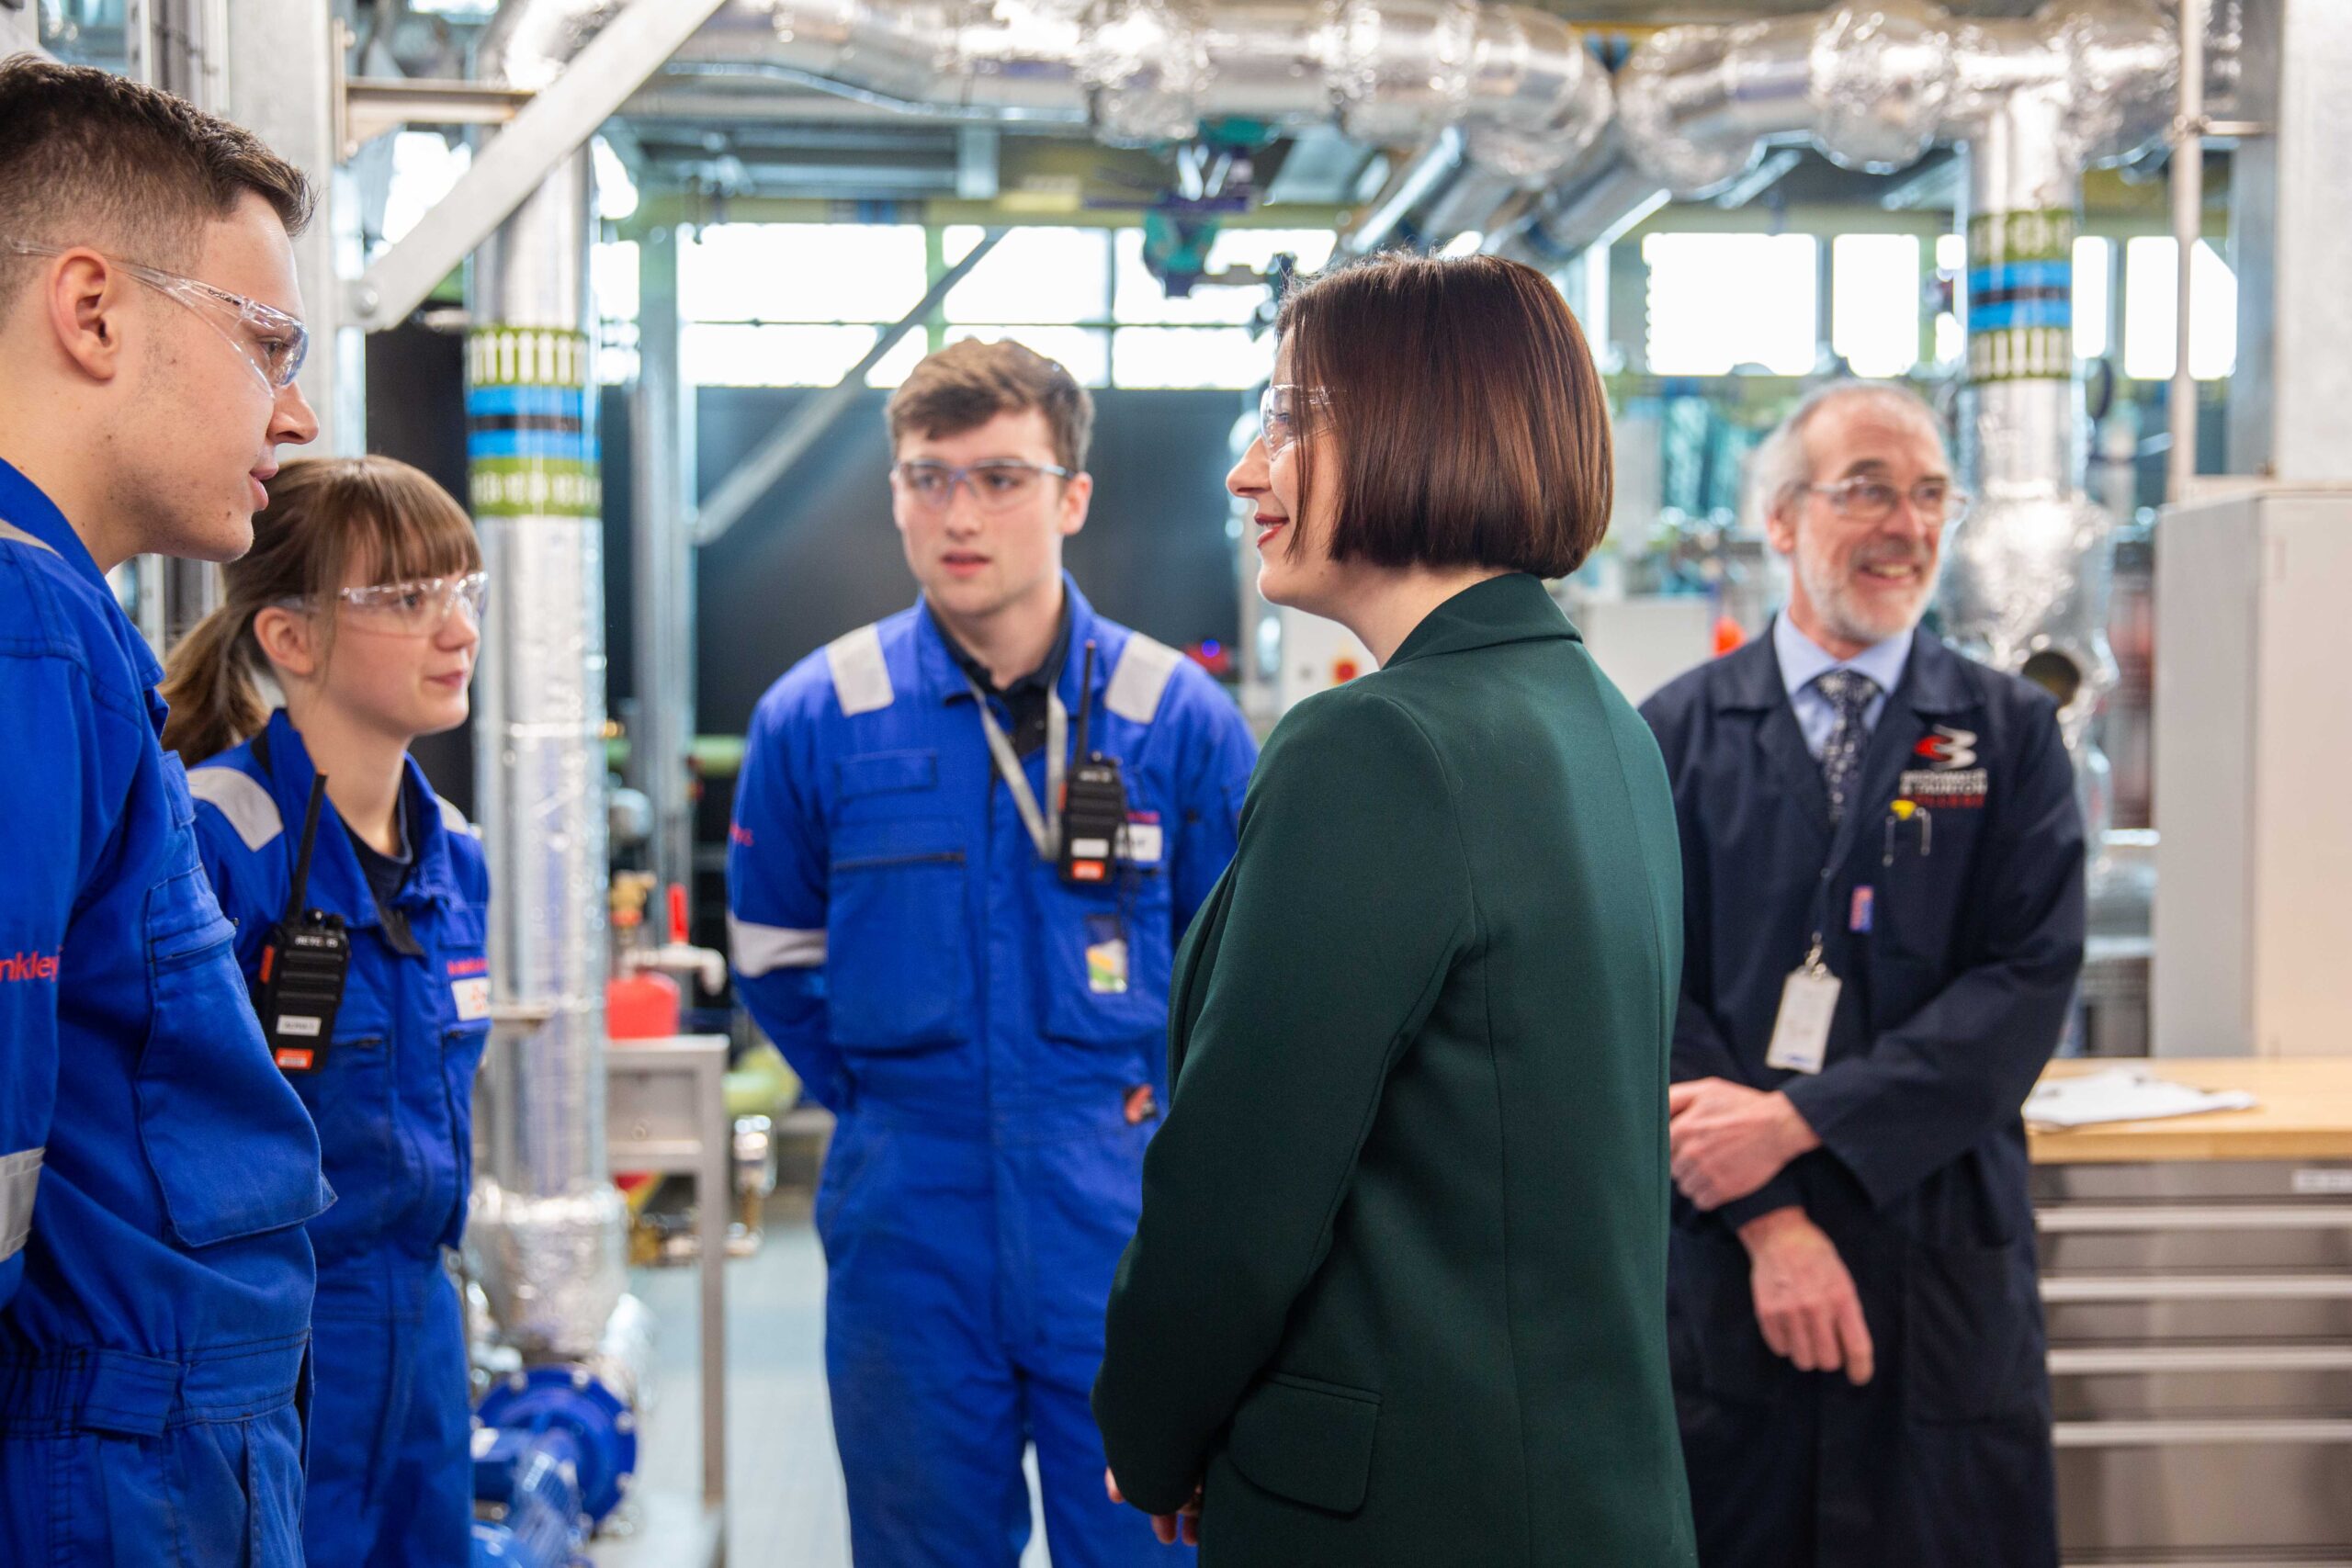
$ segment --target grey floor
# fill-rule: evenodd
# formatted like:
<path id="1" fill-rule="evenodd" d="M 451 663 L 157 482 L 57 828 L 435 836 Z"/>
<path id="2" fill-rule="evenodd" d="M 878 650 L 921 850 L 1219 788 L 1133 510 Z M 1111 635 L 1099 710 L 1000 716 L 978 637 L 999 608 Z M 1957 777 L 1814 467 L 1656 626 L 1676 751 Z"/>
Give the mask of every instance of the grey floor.
<path id="1" fill-rule="evenodd" d="M 822 1364 L 823 1260 L 808 1218 L 808 1194 L 781 1190 L 769 1205 L 765 1240 L 756 1256 L 730 1260 L 728 1270 L 729 1568 L 851 1568 L 842 1477 L 833 1444 Z M 632 1288 L 662 1325 L 650 1382 L 654 1393 L 640 1429 L 639 1486 L 692 1496 L 700 1487 L 697 1270 L 690 1266 L 634 1271 Z M 1023 1568 L 1048 1568 L 1041 1526 L 1035 1525 Z M 655 1541 L 634 1543 L 631 1559 Z"/>

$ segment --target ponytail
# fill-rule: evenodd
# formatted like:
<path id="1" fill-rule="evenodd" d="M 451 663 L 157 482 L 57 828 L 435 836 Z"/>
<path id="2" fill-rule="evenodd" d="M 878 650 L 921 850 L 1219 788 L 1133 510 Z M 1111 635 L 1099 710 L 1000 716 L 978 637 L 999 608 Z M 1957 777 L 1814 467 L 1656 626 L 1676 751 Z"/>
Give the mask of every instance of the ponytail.
<path id="1" fill-rule="evenodd" d="M 179 752 L 185 765 L 192 766 L 241 744 L 266 726 L 270 715 L 254 677 L 259 651 L 251 635 L 252 608 L 229 604 L 207 615 L 170 652 L 160 694 L 171 708 L 162 737 L 163 748 Z"/>

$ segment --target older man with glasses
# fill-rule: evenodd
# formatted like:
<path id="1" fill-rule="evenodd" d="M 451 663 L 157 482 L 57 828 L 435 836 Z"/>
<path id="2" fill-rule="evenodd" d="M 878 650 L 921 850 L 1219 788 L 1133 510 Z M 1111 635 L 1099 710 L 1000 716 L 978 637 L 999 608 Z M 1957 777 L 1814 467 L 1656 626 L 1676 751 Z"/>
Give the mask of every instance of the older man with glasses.
<path id="1" fill-rule="evenodd" d="M 1023 1450 L 1034 1446 L 1056 1568 L 1172 1562 L 1146 1519 L 1109 1500 L 1101 1439 L 1089 1407 L 1114 1270 L 1140 1209 L 1142 1156 L 1165 1100 L 1167 1010 L 1176 942 L 1230 858 L 1255 747 L 1235 706 L 1190 660 L 1095 613 L 1061 569 L 1062 545 L 1088 518 L 1090 398 L 1064 368 L 1014 343 L 964 342 L 923 361 L 889 400 L 893 515 L 922 597 L 914 608 L 843 636 L 784 675 L 756 709 L 735 803 L 729 868 L 732 960 L 741 997 L 837 1123 L 818 1194 L 817 1221 L 830 1268 L 826 1359 L 856 1562 L 880 1568 L 1013 1568 L 1030 1529 Z"/>
<path id="2" fill-rule="evenodd" d="M 2063 1032 L 2085 942 L 2084 838 L 2072 771 L 2048 694 L 1960 656 L 1918 626 L 1934 589 L 1945 531 L 1966 514 L 1935 415 L 1913 393 L 1894 385 L 1843 382 L 1812 394 L 1756 453 L 1751 485 L 1770 543 L 1792 566 L 1789 604 L 1768 637 L 1668 686 L 1645 705 L 1672 777 L 1684 857 L 1686 953 L 1670 1099 L 1675 1211 L 1669 1291 L 1674 1374 L 1702 1565 L 1712 1568 L 2056 1568 L 2052 1419 L 2020 1106 Z"/>

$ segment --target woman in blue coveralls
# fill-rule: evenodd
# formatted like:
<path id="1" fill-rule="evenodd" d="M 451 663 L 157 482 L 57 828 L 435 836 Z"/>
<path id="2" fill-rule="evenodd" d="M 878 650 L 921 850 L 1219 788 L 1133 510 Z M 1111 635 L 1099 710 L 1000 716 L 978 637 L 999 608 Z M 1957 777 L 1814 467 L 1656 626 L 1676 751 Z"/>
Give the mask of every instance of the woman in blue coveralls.
<path id="1" fill-rule="evenodd" d="M 415 737 L 452 728 L 466 720 L 484 581 L 478 543 L 465 511 L 429 478 L 402 463 L 373 457 L 293 461 L 271 481 L 251 553 L 224 569 L 227 600 L 174 651 L 164 691 L 173 708 L 164 740 L 189 763 L 201 853 L 224 910 L 238 922 L 237 953 L 264 1017 L 263 949 L 288 908 L 313 777 L 327 778 L 301 908 L 340 917 L 349 931 L 349 968 L 331 1025 L 311 1039 L 282 1030 L 270 1041 L 277 1059 L 316 1121 L 335 1204 L 310 1224 L 319 1263 L 305 1548 L 311 1568 L 466 1562 L 472 1506 L 467 1373 L 459 1303 L 441 1256 L 460 1239 L 470 1178 L 471 1086 L 489 1028 L 483 852 L 456 808 L 437 800 L 407 748 Z M 264 680 L 274 681 L 284 705 L 266 706 Z"/>

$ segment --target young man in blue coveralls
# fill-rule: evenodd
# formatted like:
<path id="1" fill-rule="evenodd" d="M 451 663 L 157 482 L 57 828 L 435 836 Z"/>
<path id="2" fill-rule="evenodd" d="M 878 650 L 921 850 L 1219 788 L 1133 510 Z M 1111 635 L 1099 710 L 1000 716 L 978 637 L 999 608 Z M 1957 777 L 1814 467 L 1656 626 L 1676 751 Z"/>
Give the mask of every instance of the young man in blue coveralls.
<path id="1" fill-rule="evenodd" d="M 302 1403 L 314 1270 L 304 1223 L 331 1202 L 311 1121 L 265 1049 L 232 952 L 232 933 L 198 867 L 191 797 L 180 762 L 159 749 L 158 665 L 112 597 L 104 572 L 141 552 L 224 561 L 244 551 L 277 445 L 311 440 L 317 423 L 293 382 L 304 343 L 291 245 L 311 200 L 302 176 L 244 133 L 121 77 L 18 59 L 0 65 L 0 814 L 10 849 L 0 887 L 0 1562 L 299 1565 Z"/>
<path id="2" fill-rule="evenodd" d="M 1030 1531 L 1023 1450 L 1035 1444 L 1056 1568 L 1175 1562 L 1143 1517 L 1108 1500 L 1102 1448 L 1089 1408 L 1112 1274 L 1139 1212 L 1141 1158 L 1164 1100 L 1166 1014 L 1173 946 L 1228 861 L 1255 747 L 1236 708 L 1205 674 L 1176 652 L 1097 615 L 1061 570 L 1062 542 L 1086 522 L 1091 400 L 1062 367 L 1015 344 L 961 343 L 922 362 L 890 400 L 894 516 L 922 597 L 914 608 L 844 636 L 786 673 L 757 707 L 735 805 L 729 873 L 733 964 L 744 1000 L 837 1123 L 818 1196 L 817 1222 L 830 1267 L 826 1360 L 859 1568 L 1014 1568 Z M 1126 826 L 1101 842 L 1074 813 L 1071 854 L 1097 857 L 1075 877 L 1062 872 L 1060 789 L 1083 710 L 1089 751 L 1118 761 Z"/>

